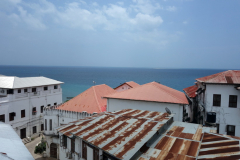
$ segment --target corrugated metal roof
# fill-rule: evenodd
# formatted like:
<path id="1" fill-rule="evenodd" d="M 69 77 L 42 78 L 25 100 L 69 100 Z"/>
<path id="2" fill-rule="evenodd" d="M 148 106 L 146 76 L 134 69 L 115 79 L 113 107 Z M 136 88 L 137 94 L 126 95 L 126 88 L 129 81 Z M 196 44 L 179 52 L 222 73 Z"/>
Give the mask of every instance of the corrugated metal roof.
<path id="1" fill-rule="evenodd" d="M 193 160 L 197 159 L 202 160 L 219 160 L 236 159 L 240 159 L 240 144 L 239 146 L 240 137 L 236 137 L 232 136 L 216 134 L 210 132 L 215 132 L 215 128 L 202 127 L 202 125 L 180 122 L 174 122 L 165 133 L 158 138 L 155 142 L 148 147 L 148 149 L 137 159 L 142 160 L 157 159 L 161 160 L 168 159 L 180 160 L 180 159 L 184 160 L 186 159 Z"/>
<path id="2" fill-rule="evenodd" d="M 5 156 L 6 160 L 7 158 L 9 159 L 11 158 L 17 160 L 34 160 L 34 159 L 28 150 L 22 142 L 22 141 L 17 134 L 9 124 L 7 124 L 0 122 L 0 152 L 5 153 L 6 153 L 7 156 Z M 2 155 L 2 157 L 0 156 L 1 159 L 4 155 Z"/>
<path id="3" fill-rule="evenodd" d="M 100 85 L 93 86 L 82 93 L 63 104 L 56 109 L 66 110 L 70 111 L 81 112 L 85 111 L 89 113 L 94 113 L 94 112 L 98 113 L 106 111 L 107 101 L 107 99 L 103 98 L 102 97 L 107 94 L 115 93 L 116 91 L 110 87 L 104 84 Z"/>
<path id="4" fill-rule="evenodd" d="M 64 82 L 62 82 L 48 78 L 44 77 L 28 77 L 22 78 L 16 77 L 0 76 L 0 88 L 6 88 L 10 89 L 21 88 L 33 87 L 37 86 L 52 85 L 57 84 L 61 84 Z"/>
<path id="5" fill-rule="evenodd" d="M 230 70 L 226 71 L 215 74 L 200 78 L 195 79 L 200 82 L 211 83 L 216 83 L 233 84 L 240 84 L 240 70 Z"/>
<path id="6" fill-rule="evenodd" d="M 187 95 L 188 97 L 192 98 L 196 97 L 196 92 L 198 89 L 199 88 L 195 85 L 188 87 L 183 89 L 183 90 Z"/>
<path id="7" fill-rule="evenodd" d="M 101 115 L 80 120 L 77 122 L 69 124 L 58 129 L 58 131 L 68 136 L 74 135 L 79 137 L 90 143 L 95 146 L 102 149 L 112 155 L 120 159 L 130 159 L 156 132 L 166 123 L 174 116 L 169 114 L 165 113 L 146 111 L 140 110 L 126 109 L 116 112 L 106 112 L 101 114 Z"/>
<path id="8" fill-rule="evenodd" d="M 131 89 L 115 93 L 108 95 L 105 96 L 105 98 L 125 99 L 134 100 L 150 101 L 157 102 L 171 103 L 184 104 L 188 104 L 188 101 L 184 93 L 171 88 L 163 85 L 156 82 L 151 82 Z"/>

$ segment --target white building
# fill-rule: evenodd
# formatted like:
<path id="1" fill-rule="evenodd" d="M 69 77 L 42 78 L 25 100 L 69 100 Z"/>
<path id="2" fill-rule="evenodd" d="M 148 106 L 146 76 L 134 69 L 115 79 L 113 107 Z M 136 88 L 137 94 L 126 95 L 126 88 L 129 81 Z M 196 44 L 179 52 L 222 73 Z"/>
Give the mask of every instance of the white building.
<path id="1" fill-rule="evenodd" d="M 116 111 L 120 109 L 134 109 L 145 110 L 161 112 L 165 112 L 165 108 L 167 107 L 174 115 L 175 113 L 174 120 L 179 121 L 184 121 L 186 120 L 188 116 L 187 112 L 188 108 L 188 101 L 184 93 L 163 85 L 156 82 L 152 82 L 143 85 L 119 92 L 104 96 L 104 98 L 107 98 L 107 111 L 110 112 Z"/>
<path id="2" fill-rule="evenodd" d="M 113 89 L 116 90 L 118 92 L 119 92 L 130 89 L 136 87 L 141 86 L 135 82 L 131 81 L 130 82 L 126 82 L 122 84 L 115 88 Z"/>
<path id="3" fill-rule="evenodd" d="M 216 125 L 220 134 L 224 134 L 236 136 L 240 136 L 240 87 L 239 89 L 240 83 L 240 70 L 230 70 L 227 71 L 208 76 L 196 79 L 196 84 L 197 88 L 195 88 L 196 95 L 192 97 L 195 98 L 198 104 L 197 109 L 197 115 L 198 123 L 203 124 L 207 124 L 216 123 Z"/>
<path id="4" fill-rule="evenodd" d="M 44 127 L 43 120 L 43 108 L 47 106 L 51 106 L 56 105 L 62 103 L 62 90 L 60 84 L 64 83 L 59 81 L 58 81 L 44 77 L 30 77 L 24 78 L 5 76 L 0 76 L 0 121 L 10 124 L 20 137 L 24 138 L 32 136 L 37 136 L 38 132 L 42 131 Z"/>
<path id="5" fill-rule="evenodd" d="M 0 123 L 0 159 L 3 160 L 34 160 L 34 159 L 31 154 L 22 142 L 22 141 L 13 129 L 9 124 L 5 124 L 1 122 Z"/>

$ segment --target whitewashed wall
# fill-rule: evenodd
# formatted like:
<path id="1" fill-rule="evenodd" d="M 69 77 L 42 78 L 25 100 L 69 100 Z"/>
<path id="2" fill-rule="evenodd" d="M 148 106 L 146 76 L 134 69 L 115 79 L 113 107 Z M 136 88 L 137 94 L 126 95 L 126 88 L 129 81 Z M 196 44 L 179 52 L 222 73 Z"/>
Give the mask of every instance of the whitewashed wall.
<path id="1" fill-rule="evenodd" d="M 166 112 L 165 108 L 167 107 L 174 115 L 175 113 L 174 120 L 175 121 L 182 121 L 183 115 L 183 105 L 178 104 L 162 103 L 156 102 L 138 101 L 130 100 L 114 99 L 108 98 L 107 103 L 107 111 L 111 112 L 120 110 L 125 109 L 134 109 L 145 110 L 161 112 Z"/>
<path id="2" fill-rule="evenodd" d="M 26 128 L 26 136 L 38 136 L 38 132 L 42 131 L 41 130 L 41 125 L 43 122 L 43 113 L 41 113 L 41 106 L 45 106 L 45 107 L 50 104 L 51 106 L 55 103 L 59 104 L 62 103 L 62 91 L 60 87 L 60 85 L 58 85 L 58 89 L 54 89 L 54 85 L 50 85 L 52 86 L 48 86 L 48 90 L 47 91 L 43 91 L 44 86 L 38 87 L 33 87 L 33 88 L 37 88 L 37 92 L 35 95 L 32 91 L 32 88 L 27 88 L 29 93 L 24 93 L 24 89 L 21 89 L 21 93 L 18 93 L 18 89 L 14 89 L 14 93 L 13 95 L 9 95 L 3 100 L 2 101 L 0 97 L 0 115 L 5 114 L 5 123 L 12 125 L 12 126 L 20 137 L 20 129 L 25 128 Z M 15 111 L 16 115 L 13 121 L 9 121 L 9 113 L 10 113 Z M 33 125 L 37 127 L 37 134 L 33 135 L 33 131 L 32 129 Z M 37 111 L 36 115 L 32 115 L 32 107 L 36 107 L 36 111 Z M 25 110 L 25 117 L 21 119 L 21 110 Z"/>
<path id="3" fill-rule="evenodd" d="M 205 100 L 206 112 L 208 112 L 212 111 L 216 112 L 216 123 L 219 123 L 220 127 L 219 128 L 219 133 L 222 134 L 226 134 L 226 126 L 229 125 L 235 125 L 235 136 L 240 136 L 240 91 L 235 89 L 234 86 L 235 85 L 215 85 L 207 84 L 206 87 L 205 96 Z M 233 108 L 229 107 L 229 95 L 237 95 L 238 97 L 237 104 L 237 108 Z M 213 106 L 213 94 L 221 94 L 221 106 L 219 107 Z"/>

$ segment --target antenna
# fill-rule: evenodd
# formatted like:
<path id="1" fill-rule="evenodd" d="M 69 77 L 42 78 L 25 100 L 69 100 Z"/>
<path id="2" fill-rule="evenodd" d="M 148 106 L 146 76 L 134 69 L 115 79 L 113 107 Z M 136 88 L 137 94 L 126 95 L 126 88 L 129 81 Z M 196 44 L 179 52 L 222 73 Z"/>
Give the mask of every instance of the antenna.
<path id="1" fill-rule="evenodd" d="M 171 114 L 171 111 L 166 107 L 165 109 L 168 114 Z"/>
<path id="2" fill-rule="evenodd" d="M 97 82 L 93 81 L 93 84 L 96 85 L 96 83 Z"/>

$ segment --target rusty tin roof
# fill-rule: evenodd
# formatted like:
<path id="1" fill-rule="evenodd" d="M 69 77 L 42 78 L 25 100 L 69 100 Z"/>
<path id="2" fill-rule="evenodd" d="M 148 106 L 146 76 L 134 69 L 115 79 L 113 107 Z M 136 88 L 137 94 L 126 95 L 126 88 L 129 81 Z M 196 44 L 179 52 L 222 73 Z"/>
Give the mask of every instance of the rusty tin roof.
<path id="1" fill-rule="evenodd" d="M 74 123 L 71 123 L 65 126 L 58 128 L 58 131 L 65 135 L 71 137 L 74 135 L 101 149 L 117 158 L 122 159 L 129 159 L 151 138 L 171 119 L 172 121 L 173 114 L 170 115 L 166 113 L 154 112 L 150 111 L 127 109 L 115 112 L 108 112 L 102 113 L 93 117 L 89 117 L 86 119 L 81 119 Z"/>
<path id="2" fill-rule="evenodd" d="M 183 89 L 184 93 L 185 92 L 189 98 L 193 98 L 196 97 L 196 92 L 198 89 L 199 88 L 195 85 L 188 87 Z"/>
<path id="3" fill-rule="evenodd" d="M 151 159 L 152 160 L 156 159 L 161 160 L 169 159 L 176 160 L 193 160 L 197 159 L 202 160 L 219 160 L 236 159 L 240 159 L 240 148 L 239 144 L 240 138 L 231 136 L 225 135 L 216 134 L 215 128 L 202 127 L 202 125 L 180 122 L 174 122 L 165 133 L 158 138 L 155 142 L 148 147 L 145 151 L 137 160 L 147 160 Z"/>

